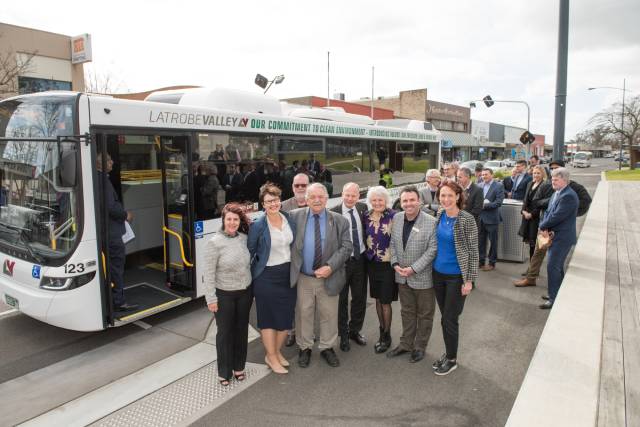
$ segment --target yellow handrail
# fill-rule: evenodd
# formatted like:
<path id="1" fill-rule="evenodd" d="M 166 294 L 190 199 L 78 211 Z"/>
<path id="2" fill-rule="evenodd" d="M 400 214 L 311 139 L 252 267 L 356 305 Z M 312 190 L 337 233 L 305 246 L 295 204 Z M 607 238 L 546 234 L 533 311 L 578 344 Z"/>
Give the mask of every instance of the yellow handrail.
<path id="1" fill-rule="evenodd" d="M 189 267 L 193 267 L 193 264 L 188 261 L 187 261 L 184 250 L 182 237 L 179 234 L 163 225 L 163 231 L 172 235 L 177 238 L 180 245 L 180 248 L 182 260 L 185 265 Z"/>

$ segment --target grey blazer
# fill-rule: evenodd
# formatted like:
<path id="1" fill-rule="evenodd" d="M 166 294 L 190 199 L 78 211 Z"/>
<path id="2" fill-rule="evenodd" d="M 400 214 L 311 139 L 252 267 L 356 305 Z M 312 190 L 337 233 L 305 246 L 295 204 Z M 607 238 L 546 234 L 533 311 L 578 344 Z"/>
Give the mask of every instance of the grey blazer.
<path id="1" fill-rule="evenodd" d="M 346 281 L 345 263 L 349 258 L 353 250 L 353 246 L 350 236 L 350 225 L 348 220 L 339 214 L 326 210 L 327 218 L 325 243 L 323 249 L 323 265 L 331 266 L 332 274 L 325 281 L 324 285 L 329 296 L 337 296 L 342 289 Z M 296 225 L 296 237 L 291 252 L 290 283 L 292 287 L 296 286 L 300 275 L 303 261 L 302 252 L 306 225 L 310 208 L 298 208 L 289 213 Z"/>
<path id="2" fill-rule="evenodd" d="M 436 214 L 439 208 L 439 202 L 436 198 L 432 197 L 431 191 L 427 184 L 427 186 L 420 190 L 420 198 L 423 205 L 422 208 L 423 211 L 433 216 Z"/>
<path id="3" fill-rule="evenodd" d="M 412 289 L 428 289 L 433 287 L 432 274 L 432 263 L 437 253 L 436 221 L 434 217 L 420 211 L 407 241 L 406 249 L 403 248 L 403 228 L 405 216 L 405 212 L 399 212 L 394 216 L 392 224 L 392 232 L 390 248 L 391 250 L 391 257 L 390 261 L 392 265 L 397 263 L 402 267 L 411 267 L 416 273 L 407 278 L 401 276 L 395 272 L 395 279 L 397 283 L 407 283 Z"/>

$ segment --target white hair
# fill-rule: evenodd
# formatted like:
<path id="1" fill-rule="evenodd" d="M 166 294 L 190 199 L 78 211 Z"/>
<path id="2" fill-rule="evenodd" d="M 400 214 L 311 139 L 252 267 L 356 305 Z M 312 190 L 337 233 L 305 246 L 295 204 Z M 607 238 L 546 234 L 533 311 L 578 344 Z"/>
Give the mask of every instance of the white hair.
<path id="1" fill-rule="evenodd" d="M 430 169 L 426 171 L 425 178 L 432 176 L 436 177 L 441 178 L 439 170 L 435 169 Z"/>
<path id="2" fill-rule="evenodd" d="M 570 174 L 569 170 L 563 167 L 559 167 L 551 171 L 551 176 L 554 177 L 560 177 L 560 178 L 569 182 L 570 178 Z"/>
<path id="3" fill-rule="evenodd" d="M 349 187 L 354 186 L 359 192 L 360 188 L 358 184 L 354 182 L 348 182 L 344 184 L 342 190 L 343 192 L 349 188 Z"/>
<path id="4" fill-rule="evenodd" d="M 329 197 L 327 188 L 321 183 L 313 183 L 307 187 L 305 198 L 309 198 L 311 192 L 318 189 L 321 189 L 324 194 L 327 198 Z"/>
<path id="5" fill-rule="evenodd" d="M 374 186 L 370 187 L 367 193 L 367 201 L 370 206 L 371 204 L 371 198 L 375 196 L 382 196 L 385 200 L 385 206 L 390 209 L 392 205 L 391 202 L 391 198 L 386 188 L 382 186 Z"/>
<path id="6" fill-rule="evenodd" d="M 295 180 L 297 178 L 301 178 L 301 177 L 305 178 L 306 182 L 309 183 L 310 181 L 309 176 L 307 174 L 303 173 L 299 173 L 295 175 L 293 179 Z"/>

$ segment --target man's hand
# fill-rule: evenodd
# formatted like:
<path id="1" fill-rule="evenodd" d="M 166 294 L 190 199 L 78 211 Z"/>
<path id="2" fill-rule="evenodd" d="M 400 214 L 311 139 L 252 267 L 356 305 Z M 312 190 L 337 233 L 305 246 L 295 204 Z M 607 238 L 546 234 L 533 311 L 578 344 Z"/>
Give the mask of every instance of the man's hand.
<path id="1" fill-rule="evenodd" d="M 218 304 L 217 302 L 213 302 L 209 304 L 207 306 L 210 312 L 216 313 L 218 310 Z"/>
<path id="2" fill-rule="evenodd" d="M 126 220 L 130 223 L 132 222 L 133 218 L 133 216 L 132 212 L 128 211 L 127 212 L 127 216 Z"/>
<path id="3" fill-rule="evenodd" d="M 314 272 L 316 278 L 327 279 L 332 273 L 331 267 L 327 266 L 323 266 L 319 268 Z"/>

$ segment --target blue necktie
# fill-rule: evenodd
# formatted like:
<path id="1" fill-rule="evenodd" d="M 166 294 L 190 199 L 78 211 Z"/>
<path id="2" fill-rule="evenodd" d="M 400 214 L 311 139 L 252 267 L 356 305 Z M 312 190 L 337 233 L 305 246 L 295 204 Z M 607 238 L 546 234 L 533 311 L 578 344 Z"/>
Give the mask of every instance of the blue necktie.
<path id="1" fill-rule="evenodd" d="M 313 269 L 316 270 L 322 266 L 322 247 L 320 225 L 320 221 L 319 214 L 314 214 L 314 252 Z"/>
<path id="2" fill-rule="evenodd" d="M 359 259 L 360 255 L 360 243 L 358 235 L 356 220 L 355 215 L 354 217 L 353 209 L 350 209 L 349 212 L 351 219 L 351 225 L 352 239 L 354 251 L 354 257 L 355 259 Z"/>

